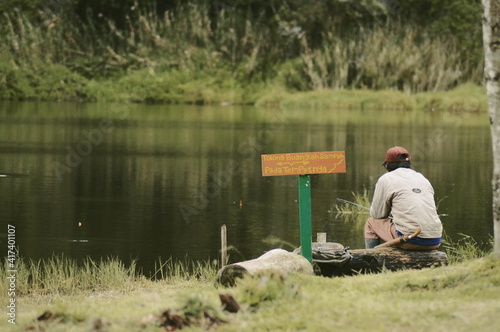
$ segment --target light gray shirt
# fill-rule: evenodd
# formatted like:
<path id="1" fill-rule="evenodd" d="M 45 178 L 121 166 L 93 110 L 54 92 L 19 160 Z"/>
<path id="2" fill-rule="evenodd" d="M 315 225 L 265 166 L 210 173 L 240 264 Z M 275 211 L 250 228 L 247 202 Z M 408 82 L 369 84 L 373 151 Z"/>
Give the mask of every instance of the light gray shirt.
<path id="1" fill-rule="evenodd" d="M 370 210 L 371 217 L 378 219 L 388 218 L 392 214 L 394 224 L 397 230 L 404 234 L 411 234 L 416 231 L 417 226 L 421 228 L 420 238 L 438 238 L 442 236 L 442 224 L 437 212 L 434 199 L 434 191 L 432 186 L 428 180 L 420 173 L 408 168 L 399 168 L 381 176 L 378 180 L 375 187 L 374 195 Z"/>

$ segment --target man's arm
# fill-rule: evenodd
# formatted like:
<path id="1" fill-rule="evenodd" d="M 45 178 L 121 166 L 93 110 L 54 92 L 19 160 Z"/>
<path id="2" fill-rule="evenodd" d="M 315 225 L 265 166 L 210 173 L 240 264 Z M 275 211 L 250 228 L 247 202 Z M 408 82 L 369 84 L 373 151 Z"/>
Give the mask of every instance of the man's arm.
<path id="1" fill-rule="evenodd" d="M 387 187 L 384 182 L 379 180 L 375 186 L 374 196 L 372 202 L 370 209 L 370 214 L 372 218 L 377 219 L 383 219 L 388 218 L 391 211 L 391 203 L 387 196 Z"/>

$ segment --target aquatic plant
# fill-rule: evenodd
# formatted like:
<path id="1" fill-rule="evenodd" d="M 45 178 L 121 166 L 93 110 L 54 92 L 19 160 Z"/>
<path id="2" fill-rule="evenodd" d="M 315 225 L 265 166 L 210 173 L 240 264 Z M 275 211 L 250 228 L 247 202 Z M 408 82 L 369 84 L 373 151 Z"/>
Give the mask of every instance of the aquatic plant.
<path id="1" fill-rule="evenodd" d="M 492 237 L 490 243 L 485 244 L 477 242 L 472 236 L 461 233 L 459 235 L 462 237 L 457 240 L 454 240 L 449 236 L 445 233 L 443 237 L 443 242 L 441 248 L 447 253 L 449 262 L 451 264 L 472 260 L 484 257 L 491 254 L 493 246 L 493 239 Z"/>
<path id="2" fill-rule="evenodd" d="M 371 198 L 372 194 L 369 190 L 365 189 L 360 193 L 352 192 L 353 200 L 351 201 L 338 198 L 331 208 L 330 210 L 330 214 L 332 217 L 335 213 L 335 216 L 342 219 L 347 223 L 353 224 L 355 228 L 362 229 L 366 220 L 369 216 L 369 208 L 371 204 Z"/>
<path id="3" fill-rule="evenodd" d="M 214 280 L 220 265 L 217 260 L 202 260 L 204 261 L 195 260 L 185 257 L 183 260 L 170 258 L 164 261 L 160 257 L 155 265 L 155 272 L 150 276 L 151 280 L 198 280 L 204 282 L 210 282 Z"/>

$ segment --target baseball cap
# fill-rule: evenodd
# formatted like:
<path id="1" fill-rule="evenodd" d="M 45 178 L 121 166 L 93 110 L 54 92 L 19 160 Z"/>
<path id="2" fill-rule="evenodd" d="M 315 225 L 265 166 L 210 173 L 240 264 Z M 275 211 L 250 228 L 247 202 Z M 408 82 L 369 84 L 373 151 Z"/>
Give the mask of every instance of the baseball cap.
<path id="1" fill-rule="evenodd" d="M 399 146 L 395 146 L 387 150 L 384 164 L 388 162 L 410 161 L 411 158 L 409 152 L 404 148 Z"/>

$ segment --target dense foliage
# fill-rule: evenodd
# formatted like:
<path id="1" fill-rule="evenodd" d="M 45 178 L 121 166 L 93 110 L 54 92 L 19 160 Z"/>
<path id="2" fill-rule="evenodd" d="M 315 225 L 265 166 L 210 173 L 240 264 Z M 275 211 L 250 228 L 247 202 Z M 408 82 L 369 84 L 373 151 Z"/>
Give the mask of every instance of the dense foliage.
<path id="1" fill-rule="evenodd" d="M 178 83 L 183 84 L 209 78 L 208 84 L 216 90 L 227 90 L 227 86 L 242 87 L 246 96 L 262 89 L 263 84 L 277 84 L 296 91 L 351 88 L 396 89 L 408 92 L 443 91 L 466 82 L 480 83 L 482 75 L 481 18 L 480 0 L 365 0 L 361 1 L 327 0 L 308 1 L 290 0 L 193 0 L 189 1 L 77 0 L 5 0 L 0 6 L 2 12 L 0 30 L 0 80 L 5 83 L 0 89 L 0 98 L 17 99 L 43 98 L 48 99 L 80 99 L 102 99 L 89 84 L 89 80 L 118 80 L 138 76 L 145 81 L 156 80 L 173 82 L 171 77 L 178 77 Z M 152 101 L 174 101 L 150 96 Z M 175 89 L 170 85 L 159 89 Z M 64 86 L 52 87 L 62 81 Z"/>

